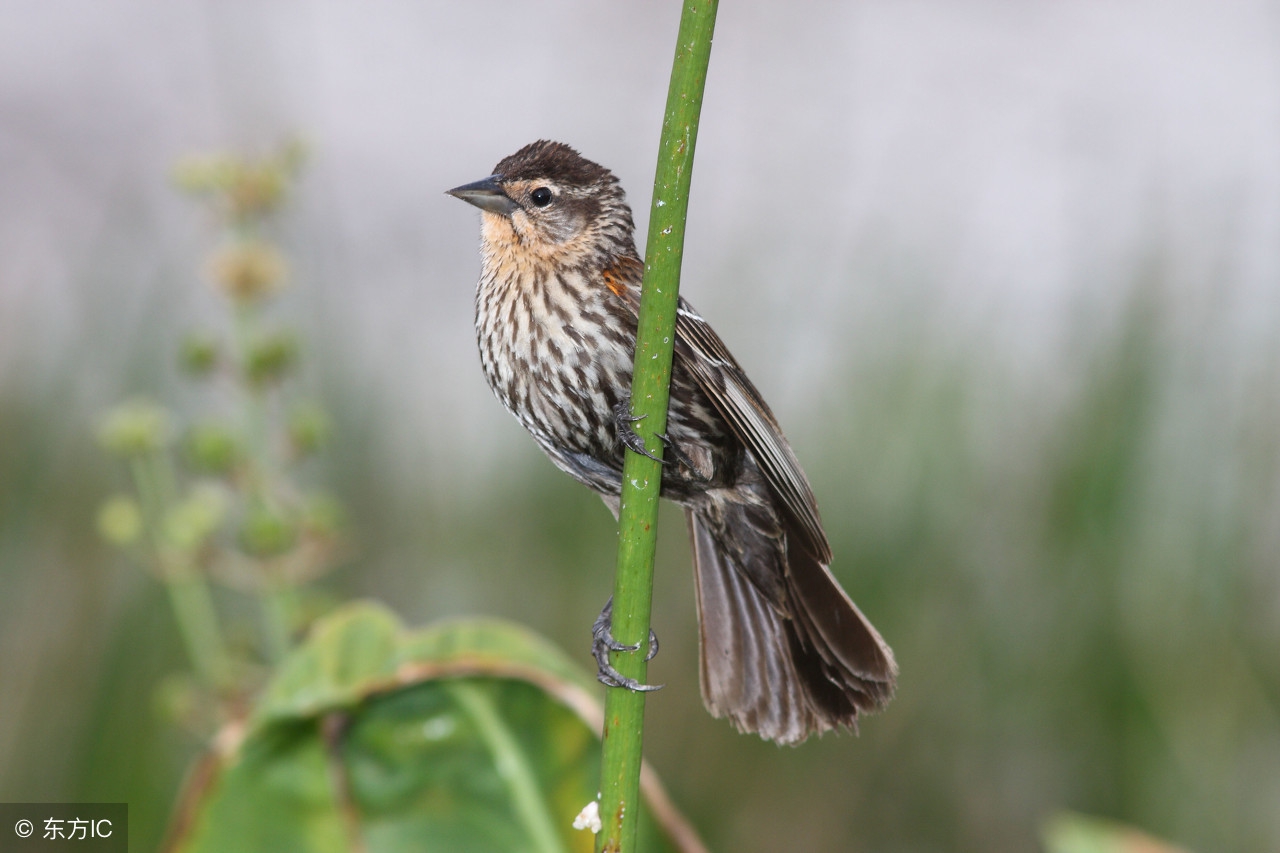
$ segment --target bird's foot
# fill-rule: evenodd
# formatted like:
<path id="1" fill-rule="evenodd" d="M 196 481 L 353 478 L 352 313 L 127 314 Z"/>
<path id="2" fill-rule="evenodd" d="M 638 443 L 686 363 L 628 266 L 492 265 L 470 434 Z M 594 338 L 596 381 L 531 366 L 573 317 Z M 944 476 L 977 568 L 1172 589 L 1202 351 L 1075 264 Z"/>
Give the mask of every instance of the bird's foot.
<path id="1" fill-rule="evenodd" d="M 647 692 L 659 689 L 664 685 L 648 685 L 623 675 L 612 666 L 609 660 L 609 651 L 628 652 L 638 651 L 640 644 L 629 645 L 618 642 L 611 634 L 611 623 L 613 602 L 611 595 L 592 627 L 592 652 L 598 665 L 597 680 L 609 687 L 620 687 L 636 692 Z M 645 661 L 651 660 L 658 653 L 658 641 L 652 628 L 649 633 L 649 646 Z"/>
<path id="2" fill-rule="evenodd" d="M 625 398 L 614 407 L 615 426 L 618 438 L 626 447 L 639 454 L 659 462 L 663 460 L 649 452 L 642 437 L 633 429 L 633 424 L 644 419 L 643 415 L 638 417 L 630 415 L 630 398 Z"/>
<path id="3" fill-rule="evenodd" d="M 673 460 L 664 460 L 664 463 L 669 465 L 678 463 L 689 471 L 695 479 L 704 482 L 709 482 L 711 478 L 701 472 L 693 461 L 674 441 L 667 433 L 658 433 L 654 436 L 661 441 L 671 456 Z"/>

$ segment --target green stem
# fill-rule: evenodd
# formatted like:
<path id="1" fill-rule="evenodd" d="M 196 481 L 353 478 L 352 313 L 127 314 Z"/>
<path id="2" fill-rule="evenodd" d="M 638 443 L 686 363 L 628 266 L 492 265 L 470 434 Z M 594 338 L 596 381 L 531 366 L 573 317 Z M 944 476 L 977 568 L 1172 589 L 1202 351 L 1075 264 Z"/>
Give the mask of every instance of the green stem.
<path id="1" fill-rule="evenodd" d="M 198 675 L 205 683 L 217 688 L 226 687 L 231 683 L 224 644 L 210 590 L 203 577 L 191 565 L 166 570 L 165 585 L 186 650 Z"/>
<path id="2" fill-rule="evenodd" d="M 278 468 L 272 455 L 267 390 L 251 385 L 247 370 L 250 352 L 259 324 L 259 310 L 256 302 L 243 302 L 233 306 L 234 315 L 234 342 L 240 369 L 239 381 L 244 402 L 244 428 L 247 441 L 248 464 L 245 490 L 249 501 L 275 504 Z M 267 567 L 259 561 L 259 583 L 256 595 L 260 612 L 266 654 L 271 663 L 279 663 L 292 647 L 292 628 L 296 623 L 296 594 L 289 582 L 271 577 Z"/>
<path id="3" fill-rule="evenodd" d="M 153 472 L 157 464 L 146 457 L 136 456 L 130 460 L 130 472 L 133 478 L 135 487 L 139 495 L 143 518 L 153 547 L 159 550 L 160 526 L 166 513 L 168 501 L 162 495 Z"/>
<path id="4" fill-rule="evenodd" d="M 684 0 L 662 131 L 648 235 L 631 398 L 633 415 L 641 418 L 636 427 L 656 456 L 662 454 L 661 444 L 648 438 L 665 431 L 685 226 L 693 158 L 718 0 Z M 612 663 L 622 675 L 644 681 L 646 673 L 644 654 L 649 633 L 661 463 L 628 450 L 622 478 L 618 564 L 614 590 L 612 633 L 620 642 L 639 646 L 640 652 L 612 654 Z M 645 694 L 614 688 L 606 696 L 601 785 L 601 819 L 600 850 L 610 852 L 635 850 Z"/>
<path id="5" fill-rule="evenodd" d="M 458 680 L 445 681 L 448 691 L 454 700 L 472 720 L 481 739 L 489 750 L 500 778 L 505 782 L 517 815 L 526 830 L 532 849 L 538 853 L 563 853 L 564 847 L 556 831 L 552 815 L 543 797 L 530 762 L 510 729 L 503 720 L 489 695 L 472 683 Z"/>
<path id="6" fill-rule="evenodd" d="M 234 305 L 234 341 L 240 373 L 239 378 L 245 405 L 244 414 L 245 420 L 244 424 L 249 462 L 248 479 L 248 490 L 251 496 L 260 498 L 267 493 L 267 485 L 272 475 L 267 407 L 264 390 L 252 386 L 247 373 L 250 352 L 258 327 L 258 313 L 256 303 L 242 303 Z"/>
<path id="7" fill-rule="evenodd" d="M 211 687 L 220 688 L 229 685 L 228 655 L 209 587 L 201 573 L 184 558 L 172 553 L 165 543 L 163 528 L 166 516 L 175 499 L 174 476 L 167 458 L 158 453 L 144 457 L 135 457 L 131 464 L 131 470 L 141 503 L 150 545 L 168 595 L 183 642 L 192 666 L 202 681 Z"/>
<path id="8" fill-rule="evenodd" d="M 297 603 L 296 589 L 287 582 L 270 581 L 258 593 L 259 604 L 261 609 L 267 656 L 272 663 L 279 663 L 292 648 L 292 626 L 296 625 Z"/>

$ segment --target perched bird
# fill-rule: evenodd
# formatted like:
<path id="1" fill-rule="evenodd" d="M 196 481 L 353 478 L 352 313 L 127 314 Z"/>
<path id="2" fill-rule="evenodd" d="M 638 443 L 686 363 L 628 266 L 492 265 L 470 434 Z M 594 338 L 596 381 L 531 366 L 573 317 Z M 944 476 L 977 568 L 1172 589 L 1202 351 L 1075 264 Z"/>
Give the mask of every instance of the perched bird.
<path id="1" fill-rule="evenodd" d="M 858 714 L 880 709 L 893 694 L 897 668 L 890 649 L 828 571 L 832 556 L 810 485 L 768 406 L 714 331 L 684 299 L 679 302 L 667 432 L 662 438 L 673 460 L 664 467 L 660 494 L 684 506 L 692 544 L 700 625 L 701 691 L 708 711 L 766 739 L 789 744 L 837 727 L 855 727 Z M 643 264 L 634 246 L 632 213 L 615 175 L 563 143 L 533 142 L 498 163 L 491 177 L 447 191 L 482 210 L 482 271 L 476 295 L 476 330 L 483 371 L 493 392 L 558 467 L 600 494 L 617 516 L 625 446 L 650 456 L 631 424 L 629 400 Z M 618 648 L 607 633 L 609 606 L 605 606 L 594 647 L 604 684 L 645 690 L 608 666 L 607 648 Z"/>

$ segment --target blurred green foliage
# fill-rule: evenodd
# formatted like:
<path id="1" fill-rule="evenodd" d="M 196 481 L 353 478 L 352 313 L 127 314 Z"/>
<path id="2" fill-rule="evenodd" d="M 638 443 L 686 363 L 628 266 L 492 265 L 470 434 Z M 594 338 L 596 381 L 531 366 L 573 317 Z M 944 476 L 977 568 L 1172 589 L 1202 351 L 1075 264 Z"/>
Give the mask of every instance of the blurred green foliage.
<path id="1" fill-rule="evenodd" d="M 1185 853 L 1145 834 L 1111 821 L 1105 821 L 1072 814 L 1061 814 L 1049 821 L 1044 832 L 1046 853 Z"/>
<path id="2" fill-rule="evenodd" d="M 573 709 L 591 705 L 596 718 L 602 712 L 590 697 L 592 681 L 549 644 L 519 626 L 488 620 L 454 621 L 407 633 L 384 607 L 356 602 L 320 621 L 308 641 L 285 660 L 245 730 L 234 729 L 238 744 L 210 760 L 183 795 L 180 826 L 170 849 L 184 853 L 235 851 L 348 851 L 357 837 L 367 849 L 383 851 L 591 851 L 593 835 L 573 828 L 573 816 L 596 797 L 600 746 L 591 721 L 580 718 Z M 649 822 L 640 850 L 670 850 Z"/>
<path id="3" fill-rule="evenodd" d="M 1280 786 L 1280 584 L 1274 564 L 1278 481 L 1276 351 L 1257 364 L 1224 363 L 1208 338 L 1187 333 L 1170 311 L 1171 293 L 1159 279 L 1136 281 L 1126 320 L 1082 339 L 1069 370 L 1051 383 L 1020 384 L 1001 354 L 975 346 L 957 355 L 906 329 L 881 353 L 825 380 L 832 393 L 786 425 L 812 478 L 837 556 L 834 570 L 894 647 L 903 670 L 899 696 L 856 737 L 827 738 L 787 751 L 736 734 L 704 712 L 698 696 L 692 586 L 679 512 L 665 509 L 654 622 L 664 644 L 652 676 L 669 686 L 648 703 L 649 757 L 715 850 L 1022 851 L 1038 848 L 1044 823 L 1064 808 L 1120 819 L 1193 851 L 1254 851 L 1280 848 L 1274 805 Z M 119 465 L 101 456 L 89 430 L 105 400 L 78 399 L 66 385 L 0 385 L 0 773 L 0 799 L 128 800 L 138 850 L 157 848 L 186 768 L 217 718 L 204 719 L 165 593 L 113 544 L 137 542 L 142 508 Z M 586 659 L 587 627 L 607 594 L 616 530 L 599 500 L 556 472 L 529 447 L 499 478 L 421 466 L 414 494 L 390 490 L 374 454 L 397 414 L 347 375 L 335 370 L 317 380 L 329 415 L 308 425 L 278 419 L 287 451 L 300 456 L 327 434 L 329 443 L 307 472 L 328 487 L 295 504 L 293 535 L 336 524 L 358 534 L 358 561 L 328 578 L 332 597 L 371 596 L 390 602 L 410 625 L 470 611 L 517 619 Z M 134 455 L 179 444 L 195 468 L 214 470 L 253 448 L 252 432 L 227 443 L 177 426 L 206 423 L 202 407 L 173 389 L 173 331 L 160 308 L 141 335 L 121 336 L 105 317 L 67 357 L 69 365 L 128 350 L 116 398 L 140 389 L 175 403 L 169 417 L 142 414 L 112 435 L 112 447 Z M 227 646 L 252 657 L 259 647 L 253 596 L 218 585 L 212 598 L 228 617 Z M 180 543 L 198 540 L 214 506 L 193 492 L 174 502 L 166 529 Z M 185 369 L 217 381 L 235 348 L 207 343 L 181 351 Z M 278 193 L 266 182 L 225 204 L 238 218 Z M 241 298 L 283 270 L 260 270 Z M 303 600 L 298 612 L 324 611 L 325 602 Z M 450 445 L 449 435 L 423 435 L 423 443 Z"/>
<path id="4" fill-rule="evenodd" d="M 97 435 L 103 450 L 127 462 L 134 494 L 110 496 L 98 514 L 98 530 L 108 542 L 130 550 L 164 584 L 196 676 L 209 695 L 203 700 L 160 703 L 170 709 L 218 706 L 213 723 L 241 718 L 261 679 L 260 663 L 279 661 L 306 623 L 298 606 L 299 586 L 332 567 L 334 554 L 340 550 L 342 512 L 330 494 L 319 500 L 299 489 L 290 467 L 319 448 L 326 437 L 325 416 L 316 404 L 292 401 L 282 383 L 298 366 L 300 345 L 290 329 L 269 324 L 269 297 L 284 285 L 286 259 L 265 235 L 290 192 L 301 161 L 301 149 L 292 143 L 274 155 L 255 160 L 221 156 L 189 161 L 178 168 L 178 184 L 209 202 L 225 239 L 209 263 L 212 281 L 223 296 L 228 329 L 221 335 L 206 330 L 187 334 L 181 339 L 177 361 L 189 379 L 206 379 L 220 372 L 225 402 L 219 416 L 196 421 L 185 428 L 180 456 L 171 453 L 177 415 L 152 400 L 138 399 L 113 406 L 102 419 Z M 259 600 L 262 655 L 253 655 L 226 641 L 226 608 L 219 608 L 211 590 L 218 584 L 249 591 Z"/>

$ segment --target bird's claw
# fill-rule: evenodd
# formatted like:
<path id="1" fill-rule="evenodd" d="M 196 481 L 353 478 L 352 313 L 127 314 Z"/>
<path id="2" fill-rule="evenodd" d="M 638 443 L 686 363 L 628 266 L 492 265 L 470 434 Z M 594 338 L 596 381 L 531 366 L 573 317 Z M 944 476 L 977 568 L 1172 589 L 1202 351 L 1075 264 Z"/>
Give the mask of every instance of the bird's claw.
<path id="1" fill-rule="evenodd" d="M 609 660 L 609 651 L 626 652 L 637 651 L 641 646 L 624 644 L 616 640 L 611 634 L 612 598 L 611 596 L 592 626 L 592 652 L 598 665 L 597 679 L 606 686 L 624 688 L 634 692 L 647 692 L 659 689 L 664 685 L 648 685 L 623 675 L 612 666 Z M 658 652 L 658 641 L 656 635 L 651 629 L 649 633 L 649 648 L 644 661 L 650 661 Z"/>
<path id="2" fill-rule="evenodd" d="M 672 460 L 664 460 L 664 464 L 673 465 L 677 463 L 683 466 L 692 474 L 695 479 L 705 482 L 709 482 L 710 478 L 699 471 L 697 467 L 689 456 L 685 454 L 670 436 L 666 433 L 658 433 L 654 436 L 659 439 L 671 455 Z"/>
<path id="3" fill-rule="evenodd" d="M 680 465 L 692 472 L 695 478 L 705 482 L 711 479 L 701 473 L 690 457 L 682 451 L 672 438 L 666 433 L 656 433 L 655 436 L 671 454 L 672 459 L 664 459 L 649 452 L 642 437 L 633 429 L 632 424 L 644 419 L 647 415 L 635 416 L 630 415 L 629 399 L 624 399 L 616 405 L 614 410 L 616 430 L 619 439 L 626 447 L 639 454 L 670 467 Z"/>
<path id="4" fill-rule="evenodd" d="M 632 425 L 644 419 L 645 415 L 635 416 L 630 415 L 630 399 L 623 399 L 614 407 L 615 424 L 618 438 L 626 447 L 639 454 L 658 462 L 664 462 L 661 458 L 649 452 L 642 437 L 635 431 Z"/>

